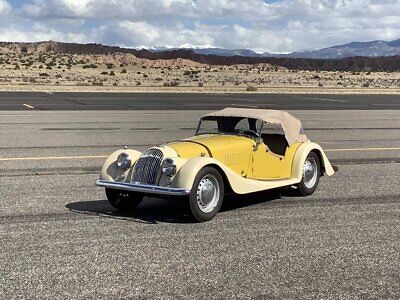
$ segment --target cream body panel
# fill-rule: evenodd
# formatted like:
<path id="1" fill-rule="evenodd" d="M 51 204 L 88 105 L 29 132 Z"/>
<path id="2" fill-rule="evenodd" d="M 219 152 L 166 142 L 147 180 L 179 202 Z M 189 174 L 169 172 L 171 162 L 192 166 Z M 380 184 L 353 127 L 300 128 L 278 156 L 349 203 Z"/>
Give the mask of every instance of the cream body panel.
<path id="1" fill-rule="evenodd" d="M 223 171 L 227 178 L 233 191 L 238 194 L 244 194 L 291 185 L 300 182 L 301 178 L 293 178 L 281 180 L 272 180 L 266 181 L 243 178 L 226 166 L 215 159 L 207 157 L 199 157 L 188 160 L 184 166 L 179 171 L 176 175 L 171 184 L 172 187 L 191 189 L 195 178 L 198 172 L 204 167 L 210 165 L 216 165 Z"/>

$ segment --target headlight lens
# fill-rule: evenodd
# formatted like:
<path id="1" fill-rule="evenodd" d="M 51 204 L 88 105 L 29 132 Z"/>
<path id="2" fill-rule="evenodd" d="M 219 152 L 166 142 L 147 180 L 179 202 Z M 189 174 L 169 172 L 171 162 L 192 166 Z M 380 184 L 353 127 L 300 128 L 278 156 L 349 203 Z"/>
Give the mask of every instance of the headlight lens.
<path id="1" fill-rule="evenodd" d="M 162 172 L 168 176 L 171 177 L 176 174 L 176 165 L 173 159 L 169 158 L 165 158 L 162 164 Z"/>
<path id="2" fill-rule="evenodd" d="M 117 162 L 118 167 L 124 171 L 128 170 L 130 168 L 131 164 L 131 160 L 130 156 L 126 153 L 122 152 L 118 157 Z"/>

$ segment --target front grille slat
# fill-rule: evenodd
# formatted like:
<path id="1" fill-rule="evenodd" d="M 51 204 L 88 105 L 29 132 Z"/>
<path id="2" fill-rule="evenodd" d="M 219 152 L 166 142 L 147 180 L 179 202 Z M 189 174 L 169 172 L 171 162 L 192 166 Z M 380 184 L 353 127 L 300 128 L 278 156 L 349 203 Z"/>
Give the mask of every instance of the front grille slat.
<path id="1" fill-rule="evenodd" d="M 163 158 L 163 153 L 159 149 L 151 148 L 143 153 L 136 163 L 132 179 L 133 182 L 137 182 L 154 185 L 156 183 L 158 171 L 161 165 Z"/>

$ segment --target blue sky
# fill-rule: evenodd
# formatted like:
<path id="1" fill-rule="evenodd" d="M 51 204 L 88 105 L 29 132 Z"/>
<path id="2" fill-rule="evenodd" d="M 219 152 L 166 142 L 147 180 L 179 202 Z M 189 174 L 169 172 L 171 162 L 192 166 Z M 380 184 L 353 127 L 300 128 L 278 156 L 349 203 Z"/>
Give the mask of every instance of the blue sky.
<path id="1" fill-rule="evenodd" d="M 93 42 L 128 47 L 218 47 L 231 49 L 246 48 L 261 52 L 288 52 L 306 49 L 315 49 L 355 41 L 364 41 L 380 39 L 391 40 L 400 38 L 400 0 L 240 0 L 0 0 L 0 41 L 31 41 L 52 40 L 70 42 L 89 43 Z"/>

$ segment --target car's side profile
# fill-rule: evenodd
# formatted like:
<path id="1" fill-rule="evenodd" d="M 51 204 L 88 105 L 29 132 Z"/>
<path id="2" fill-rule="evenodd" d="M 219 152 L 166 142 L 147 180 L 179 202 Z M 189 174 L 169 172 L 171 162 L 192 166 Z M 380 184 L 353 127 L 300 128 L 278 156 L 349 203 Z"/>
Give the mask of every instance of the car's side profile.
<path id="1" fill-rule="evenodd" d="M 302 129 L 301 122 L 287 112 L 274 110 L 228 108 L 202 116 L 195 136 L 150 148 L 143 153 L 126 148 L 112 153 L 105 162 L 101 172 L 100 179 L 96 181 L 96 185 L 105 187 L 107 198 L 114 207 L 120 210 L 132 210 L 139 205 L 145 194 L 155 194 L 169 196 L 181 196 L 188 201 L 191 213 L 196 221 L 206 221 L 212 219 L 218 212 L 222 204 L 226 191 L 242 194 L 289 186 L 294 186 L 299 195 L 310 195 L 316 190 L 320 176 L 326 174 L 330 176 L 334 174 L 334 169 L 320 146 L 308 140 Z"/>

